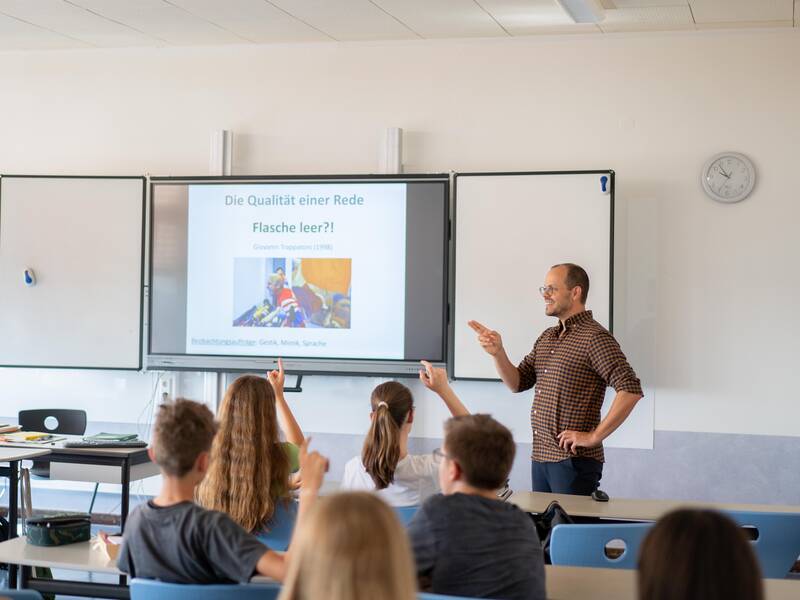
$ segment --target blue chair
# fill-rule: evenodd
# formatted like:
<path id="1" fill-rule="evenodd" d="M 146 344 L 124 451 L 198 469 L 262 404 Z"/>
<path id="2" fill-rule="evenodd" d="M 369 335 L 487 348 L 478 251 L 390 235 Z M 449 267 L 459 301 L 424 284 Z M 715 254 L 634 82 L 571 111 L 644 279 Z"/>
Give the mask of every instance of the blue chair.
<path id="1" fill-rule="evenodd" d="M 650 523 L 636 523 L 634 524 L 561 524 L 553 528 L 550 540 L 550 556 L 553 565 L 562 565 L 605 568 L 637 569 L 639 548 L 648 531 L 654 525 Z M 606 557 L 605 548 L 609 541 L 620 539 L 625 543 L 625 548 L 620 556 L 613 558 Z"/>
<path id="2" fill-rule="evenodd" d="M 278 597 L 280 590 L 280 584 L 276 583 L 253 584 L 242 585 L 234 584 L 183 584 L 169 583 L 153 580 L 135 578 L 130 581 L 130 596 L 131 600 L 258 600 L 274 600 Z"/>
<path id="3" fill-rule="evenodd" d="M 725 511 L 724 513 L 742 527 L 754 527 L 757 531 L 758 537 L 752 542 L 752 546 L 761 566 L 763 576 L 767 578 L 785 578 L 800 554 L 800 513 L 770 513 L 743 511 Z"/>
<path id="4" fill-rule="evenodd" d="M 408 526 L 411 520 L 418 510 L 420 506 L 408 506 L 406 507 L 394 507 L 397 516 L 401 523 L 404 527 Z"/>
<path id="5" fill-rule="evenodd" d="M 7 598 L 11 600 L 41 600 L 43 598 L 39 592 L 32 590 L 20 590 L 0 589 L 0 598 Z"/>
<path id="6" fill-rule="evenodd" d="M 269 548 L 276 551 L 286 551 L 291 540 L 297 517 L 298 506 L 297 502 L 292 500 L 288 502 L 279 501 L 272 518 L 263 530 L 255 533 L 256 537 Z"/>

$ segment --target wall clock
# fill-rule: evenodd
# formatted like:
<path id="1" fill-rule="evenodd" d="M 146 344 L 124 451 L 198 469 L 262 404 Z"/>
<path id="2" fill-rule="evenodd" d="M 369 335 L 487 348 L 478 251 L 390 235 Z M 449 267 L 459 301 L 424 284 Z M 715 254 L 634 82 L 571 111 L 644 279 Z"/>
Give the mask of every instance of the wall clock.
<path id="1" fill-rule="evenodd" d="M 734 152 L 723 152 L 712 157 L 705 163 L 701 175 L 701 182 L 704 190 L 709 197 L 717 201 L 727 203 L 734 203 L 743 200 L 750 195 L 754 187 L 756 178 L 755 169 L 752 162 L 743 154 Z"/>

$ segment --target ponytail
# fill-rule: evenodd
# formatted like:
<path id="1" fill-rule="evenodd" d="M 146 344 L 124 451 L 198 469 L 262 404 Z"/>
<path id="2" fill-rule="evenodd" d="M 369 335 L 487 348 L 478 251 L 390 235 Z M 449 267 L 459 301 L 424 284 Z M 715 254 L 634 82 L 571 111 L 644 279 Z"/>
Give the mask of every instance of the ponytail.
<path id="1" fill-rule="evenodd" d="M 397 382 L 387 382 L 376 387 L 372 394 L 371 401 L 373 412 L 373 419 L 362 449 L 362 462 L 366 471 L 370 476 L 378 490 L 387 488 L 394 481 L 394 475 L 400 456 L 401 427 L 405 422 L 409 413 L 414 406 L 410 390 L 405 386 Z"/>

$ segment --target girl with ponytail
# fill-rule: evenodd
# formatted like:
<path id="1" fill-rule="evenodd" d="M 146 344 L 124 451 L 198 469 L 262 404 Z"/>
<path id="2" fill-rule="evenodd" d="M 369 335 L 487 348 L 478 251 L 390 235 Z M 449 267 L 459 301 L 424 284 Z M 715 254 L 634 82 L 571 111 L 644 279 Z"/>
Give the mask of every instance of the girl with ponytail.
<path id="1" fill-rule="evenodd" d="M 394 380 L 378 385 L 371 394 L 371 424 L 364 443 L 361 455 L 350 460 L 345 467 L 342 489 L 375 490 L 389 504 L 395 506 L 418 506 L 428 497 L 439 492 L 438 473 L 438 461 L 433 454 L 413 455 L 408 453 L 408 440 L 414 417 L 414 405 L 411 391 L 404 385 Z M 439 395 L 453 416 L 470 414 L 450 386 L 444 369 L 436 368 L 426 361 L 422 361 L 423 368 L 418 375 L 425 386 Z"/>

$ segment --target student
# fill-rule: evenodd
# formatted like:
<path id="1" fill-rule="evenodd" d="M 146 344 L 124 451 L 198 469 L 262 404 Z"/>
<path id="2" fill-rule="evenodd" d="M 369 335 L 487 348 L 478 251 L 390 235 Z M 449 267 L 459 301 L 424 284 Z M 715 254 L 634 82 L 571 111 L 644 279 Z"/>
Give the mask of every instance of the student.
<path id="1" fill-rule="evenodd" d="M 308 519 L 299 530 L 292 549 L 292 559 L 279 600 L 416 600 L 416 584 L 412 559 L 407 537 L 393 510 L 373 494 L 362 492 L 345 492 L 322 498 L 311 510 Z"/>
<path id="2" fill-rule="evenodd" d="M 425 499 L 439 491 L 438 476 L 438 461 L 433 454 L 421 455 L 408 454 L 408 440 L 414 417 L 413 397 L 409 389 L 395 380 L 378 385 L 373 391 L 371 397 L 371 424 L 364 443 L 361 456 L 353 458 L 346 464 L 341 488 L 345 489 L 376 490 L 383 499 L 392 506 L 419 506 Z M 433 367 L 428 361 L 422 361 L 423 368 L 418 374 L 424 385 L 439 395 L 453 416 L 470 414 L 448 384 L 445 370 Z"/>
<path id="3" fill-rule="evenodd" d="M 298 470 L 298 447 L 303 441 L 303 435 L 285 399 L 283 391 L 285 376 L 281 359 L 278 369 L 268 373 L 269 380 L 253 375 L 241 376 L 229 386 L 219 409 L 219 431 L 212 446 L 208 475 L 198 489 L 198 503 L 207 508 L 224 512 L 248 531 L 259 532 L 282 519 L 294 519 L 295 508 L 290 495 L 290 473 Z M 280 443 L 279 426 L 287 441 Z"/>
<path id="4" fill-rule="evenodd" d="M 208 471 L 210 451 L 216 428 L 212 412 L 205 406 L 183 398 L 160 406 L 154 427 L 152 445 L 148 450 L 149 457 L 159 465 L 163 479 L 160 494 L 132 511 L 127 522 L 117 563 L 118 568 L 132 577 L 150 578 L 179 583 L 212 583 L 245 582 L 255 573 L 282 580 L 285 573 L 285 557 L 267 548 L 224 513 L 205 509 L 193 503 L 196 487 Z M 301 464 L 307 474 L 301 492 L 301 502 L 298 526 L 316 497 L 326 466 L 326 460 L 317 453 L 307 453 L 307 440 L 300 449 Z"/>
<path id="5" fill-rule="evenodd" d="M 510 431 L 488 415 L 477 414 L 452 418 L 446 422 L 439 476 L 443 495 L 437 495 L 426 501 L 412 519 L 408 529 L 421 588 L 440 594 L 471 597 L 534 600 L 545 600 L 545 578 L 543 552 L 533 524 L 528 515 L 515 506 L 499 500 L 496 494 L 509 475 L 515 455 L 515 445 Z"/>
<path id="6" fill-rule="evenodd" d="M 672 512 L 661 518 L 649 532 L 640 549 L 638 576 L 639 600 L 762 600 L 764 595 L 760 570 L 750 544 L 741 528 L 724 515 L 711 510 L 681 509 Z"/>

